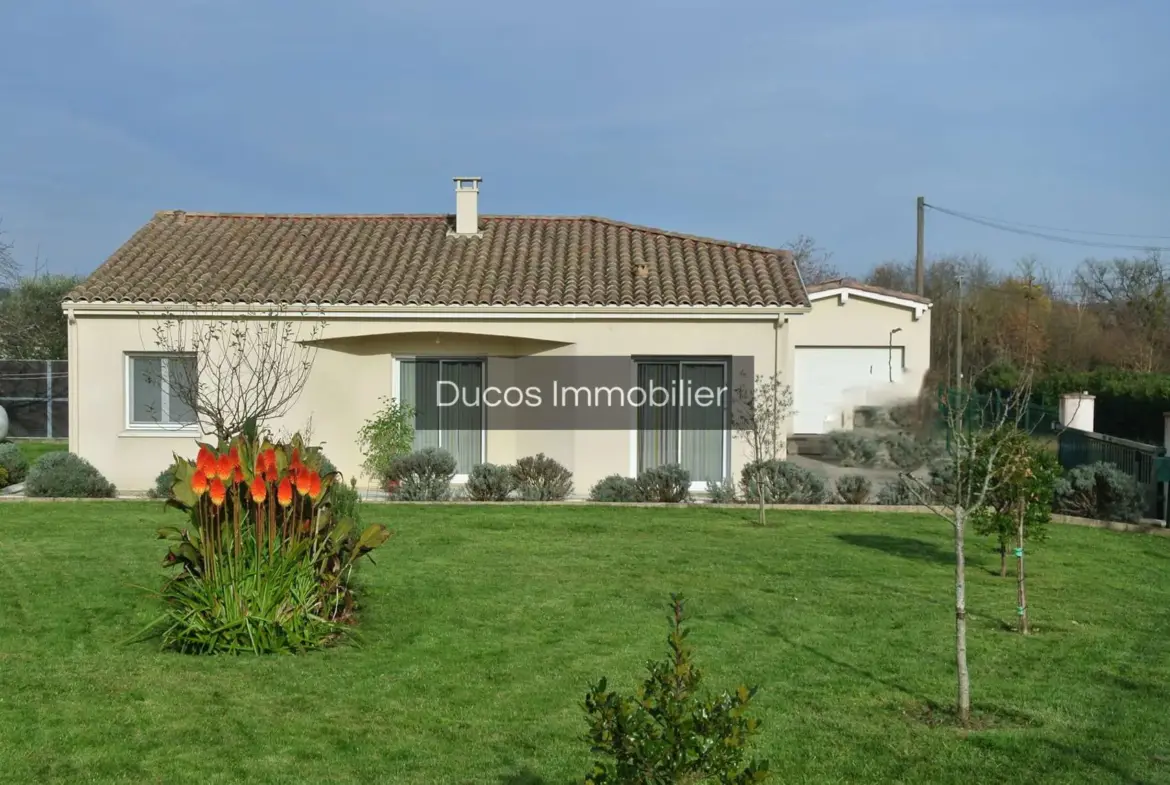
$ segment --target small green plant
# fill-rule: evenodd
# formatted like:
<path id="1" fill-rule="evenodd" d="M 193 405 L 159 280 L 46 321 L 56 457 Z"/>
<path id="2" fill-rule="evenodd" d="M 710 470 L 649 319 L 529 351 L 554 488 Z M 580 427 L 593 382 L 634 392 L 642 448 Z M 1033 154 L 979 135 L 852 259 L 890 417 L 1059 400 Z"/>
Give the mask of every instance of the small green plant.
<path id="1" fill-rule="evenodd" d="M 392 485 L 391 499 L 402 501 L 445 501 L 451 498 L 451 481 L 456 472 L 457 464 L 455 457 L 445 450 L 433 446 L 394 458 L 387 471 L 387 478 Z"/>
<path id="2" fill-rule="evenodd" d="M 707 495 L 711 504 L 734 504 L 739 501 L 736 487 L 734 482 L 726 481 L 708 481 L 707 486 Z"/>
<path id="3" fill-rule="evenodd" d="M 736 785 L 766 782 L 770 775 L 766 761 L 747 760 L 748 746 L 761 727 L 758 720 L 746 714 L 757 690 L 744 686 L 703 699 L 699 693 L 701 674 L 687 640 L 689 632 L 683 625 L 686 618 L 683 597 L 672 594 L 668 658 L 648 664 L 648 676 L 635 695 L 629 696 L 608 690 L 607 680 L 603 677 L 584 699 L 592 753 L 606 758 L 596 762 L 585 778 L 586 785 L 668 785 L 706 782 Z"/>
<path id="4" fill-rule="evenodd" d="M 16 443 L 6 442 L 0 444 L 0 467 L 6 470 L 9 484 L 16 484 L 21 482 L 25 479 L 29 466 L 28 460 Z"/>
<path id="5" fill-rule="evenodd" d="M 1135 522 L 1140 520 L 1144 506 L 1140 487 L 1133 477 L 1110 463 L 1099 462 L 1077 467 L 1071 470 L 1056 483 L 1054 506 L 1057 512 L 1080 517 L 1123 522 Z"/>
<path id="6" fill-rule="evenodd" d="M 360 525 L 362 518 L 362 503 L 360 495 L 357 489 L 357 481 L 354 477 L 347 483 L 341 481 L 338 474 L 331 486 L 331 496 L 329 503 L 333 516 L 340 518 L 346 518 L 353 521 L 355 525 Z M 330 472 L 326 472 L 323 466 L 324 476 L 329 476 Z"/>
<path id="7" fill-rule="evenodd" d="M 0 466 L 0 490 L 8 485 L 8 470 L 4 467 Z"/>
<path id="8" fill-rule="evenodd" d="M 486 463 L 482 463 L 473 467 L 469 475 L 466 489 L 468 497 L 473 501 L 485 502 L 490 501 L 505 501 L 517 485 L 511 467 Z"/>
<path id="9" fill-rule="evenodd" d="M 687 501 L 690 494 L 690 472 L 678 464 L 668 464 L 647 469 L 640 474 L 636 481 L 637 494 L 640 501 L 664 503 L 679 503 Z"/>
<path id="10" fill-rule="evenodd" d="M 359 447 L 365 457 L 363 467 L 369 476 L 383 480 L 388 479 L 397 459 L 411 452 L 414 438 L 414 411 L 411 407 L 392 398 L 382 398 L 380 410 L 359 429 L 358 436 Z"/>
<path id="11" fill-rule="evenodd" d="M 770 504 L 817 504 L 824 503 L 828 496 L 824 478 L 817 474 L 796 464 L 780 460 L 768 460 L 759 464 L 752 462 L 744 466 L 741 476 L 741 487 L 744 497 L 753 502 L 759 502 L 758 482 L 762 479 L 765 488 L 764 501 Z"/>
<path id="12" fill-rule="evenodd" d="M 30 497 L 53 498 L 111 498 L 117 495 L 115 486 L 105 479 L 98 470 L 87 461 L 74 454 L 66 452 L 53 452 L 45 454 L 36 460 L 29 469 L 25 483 L 25 494 Z"/>
<path id="13" fill-rule="evenodd" d="M 589 495 L 589 500 L 594 502 L 617 503 L 631 503 L 639 500 L 637 483 L 631 478 L 616 474 L 606 477 L 595 484 L 591 489 Z"/>
<path id="14" fill-rule="evenodd" d="M 516 482 L 516 488 L 521 498 L 526 501 L 560 501 L 566 499 L 573 491 L 572 473 L 565 467 L 545 454 L 541 453 L 534 456 L 522 458 L 512 468 L 513 476 Z"/>
<path id="15" fill-rule="evenodd" d="M 845 475 L 837 479 L 835 484 L 837 495 L 845 504 L 858 505 L 868 503 L 872 490 L 872 484 L 869 479 L 861 475 Z"/>

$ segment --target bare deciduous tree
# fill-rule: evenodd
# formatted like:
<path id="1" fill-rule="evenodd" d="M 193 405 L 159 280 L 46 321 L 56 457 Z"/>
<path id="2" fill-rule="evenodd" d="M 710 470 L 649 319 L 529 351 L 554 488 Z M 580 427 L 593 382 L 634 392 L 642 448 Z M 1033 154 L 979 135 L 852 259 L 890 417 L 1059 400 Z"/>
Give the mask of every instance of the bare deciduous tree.
<path id="1" fill-rule="evenodd" d="M 769 481 L 765 463 L 778 459 L 783 451 L 786 439 L 785 426 L 787 419 L 794 413 L 793 406 L 794 399 L 791 387 L 783 383 L 779 373 L 770 376 L 756 375 L 754 379 L 744 378 L 734 391 L 731 412 L 731 423 L 734 435 L 746 444 L 756 476 L 756 492 L 759 503 L 759 524 L 766 524 L 766 501 Z"/>
<path id="2" fill-rule="evenodd" d="M 0 228 L 0 289 L 5 289 L 15 286 L 20 276 L 20 267 L 13 254 L 13 245 L 6 238 L 2 228 Z"/>
<path id="3" fill-rule="evenodd" d="M 317 352 L 316 341 L 323 335 L 324 321 L 289 317 L 278 309 L 251 317 L 223 317 L 214 313 L 186 312 L 164 316 L 153 329 L 155 350 L 166 353 L 195 355 L 197 369 L 195 373 L 171 373 L 166 383 L 171 394 L 195 413 L 204 431 L 226 440 L 241 432 L 249 421 L 258 425 L 287 414 L 299 397 L 309 377 Z"/>
<path id="4" fill-rule="evenodd" d="M 805 284 L 810 285 L 842 277 L 841 273 L 831 260 L 832 254 L 817 244 L 814 238 L 806 235 L 799 235 L 796 239 L 786 245 L 786 249 L 790 251 Z"/>
<path id="5" fill-rule="evenodd" d="M 983 507 L 1008 478 L 1013 457 L 1003 451 L 1002 429 L 1019 427 L 1030 401 L 1031 376 L 1028 372 L 1009 397 L 994 409 L 984 408 L 978 403 L 979 398 L 970 387 L 955 390 L 944 409 L 950 444 L 940 471 L 928 483 L 905 473 L 901 478 L 924 505 L 952 525 L 955 563 L 955 647 L 957 686 L 956 712 L 960 723 L 965 726 L 970 722 L 970 677 L 967 658 L 967 599 L 965 565 L 965 537 L 973 515 Z"/>

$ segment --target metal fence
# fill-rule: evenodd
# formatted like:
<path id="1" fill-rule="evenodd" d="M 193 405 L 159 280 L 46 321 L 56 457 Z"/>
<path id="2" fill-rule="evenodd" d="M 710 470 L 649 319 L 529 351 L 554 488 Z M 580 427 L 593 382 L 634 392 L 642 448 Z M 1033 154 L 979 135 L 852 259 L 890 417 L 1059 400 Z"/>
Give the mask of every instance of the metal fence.
<path id="1" fill-rule="evenodd" d="M 988 393 L 940 387 L 938 393 L 938 415 L 941 428 L 945 430 L 949 446 L 951 424 L 953 420 L 965 431 L 979 430 L 996 426 L 1002 423 L 1014 423 L 1018 427 L 1035 435 L 1052 434 L 1061 428 L 1057 409 L 1030 402 L 1019 401 L 998 391 Z M 950 416 L 951 412 L 957 413 L 957 417 Z"/>
<path id="2" fill-rule="evenodd" d="M 1058 439 L 1058 454 L 1061 465 L 1066 469 L 1098 462 L 1110 463 L 1134 478 L 1143 493 L 1145 518 L 1160 519 L 1164 518 L 1164 502 L 1165 484 L 1160 480 L 1158 472 L 1159 459 L 1166 455 L 1166 448 L 1097 433 L 1093 433 L 1070 428 L 1062 430 Z"/>
<path id="3" fill-rule="evenodd" d="M 9 418 L 9 437 L 54 438 L 67 438 L 69 421 L 68 412 L 68 365 L 66 360 L 0 360 L 0 403 Z"/>

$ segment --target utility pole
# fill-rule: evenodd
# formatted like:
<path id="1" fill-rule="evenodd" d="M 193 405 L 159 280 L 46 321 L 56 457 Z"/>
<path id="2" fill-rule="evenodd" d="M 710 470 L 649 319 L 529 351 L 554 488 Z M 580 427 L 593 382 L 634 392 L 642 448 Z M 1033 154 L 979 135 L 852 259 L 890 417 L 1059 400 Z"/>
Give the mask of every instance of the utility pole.
<path id="1" fill-rule="evenodd" d="M 919 297 L 925 296 L 925 274 L 924 251 L 925 207 L 925 198 L 920 195 L 917 199 L 917 231 L 916 274 L 916 291 Z"/>
<path id="2" fill-rule="evenodd" d="M 957 277 L 958 289 L 958 298 L 955 351 L 955 372 L 956 390 L 962 390 L 963 375 L 962 370 L 963 359 L 962 352 L 963 348 L 962 341 L 962 322 L 964 301 L 963 296 L 963 287 L 964 275 L 960 273 Z"/>

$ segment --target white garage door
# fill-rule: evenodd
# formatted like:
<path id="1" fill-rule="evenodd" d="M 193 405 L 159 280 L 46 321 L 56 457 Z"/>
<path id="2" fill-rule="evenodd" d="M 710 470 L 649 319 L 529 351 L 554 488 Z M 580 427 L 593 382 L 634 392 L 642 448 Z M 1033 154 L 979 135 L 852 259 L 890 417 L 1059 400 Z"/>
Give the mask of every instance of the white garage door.
<path id="1" fill-rule="evenodd" d="M 891 374 L 891 351 L 886 347 L 797 347 L 795 351 L 794 406 L 794 432 L 800 434 L 825 433 L 842 427 L 842 413 L 878 400 L 882 396 L 870 394 L 889 387 Z M 894 346 L 892 356 L 892 376 L 894 384 L 901 382 L 903 362 L 902 348 Z"/>

